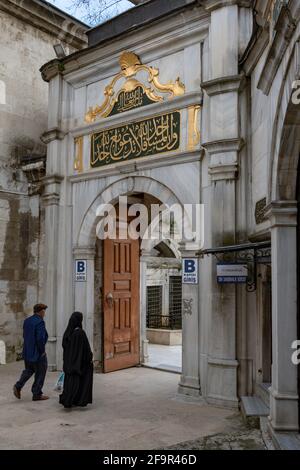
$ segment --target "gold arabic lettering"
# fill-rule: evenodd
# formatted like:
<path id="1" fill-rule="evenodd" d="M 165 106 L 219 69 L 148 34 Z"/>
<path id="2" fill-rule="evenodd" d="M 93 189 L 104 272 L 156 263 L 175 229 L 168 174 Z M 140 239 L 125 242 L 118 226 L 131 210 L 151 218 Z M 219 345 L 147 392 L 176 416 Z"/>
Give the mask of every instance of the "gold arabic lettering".
<path id="1" fill-rule="evenodd" d="M 180 142 L 180 112 L 169 113 L 169 114 L 153 117 L 146 120 L 127 124 L 114 129 L 110 129 L 94 134 L 92 138 L 91 167 L 95 167 L 129 159 L 166 152 L 178 149 Z"/>

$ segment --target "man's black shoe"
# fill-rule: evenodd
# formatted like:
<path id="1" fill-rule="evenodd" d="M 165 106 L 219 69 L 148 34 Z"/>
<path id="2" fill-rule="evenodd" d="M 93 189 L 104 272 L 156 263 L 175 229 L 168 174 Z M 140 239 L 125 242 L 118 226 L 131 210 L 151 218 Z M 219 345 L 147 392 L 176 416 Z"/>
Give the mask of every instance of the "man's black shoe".
<path id="1" fill-rule="evenodd" d="M 17 385 L 14 385 L 13 390 L 14 395 L 17 399 L 21 399 L 21 391 L 15 386 Z"/>

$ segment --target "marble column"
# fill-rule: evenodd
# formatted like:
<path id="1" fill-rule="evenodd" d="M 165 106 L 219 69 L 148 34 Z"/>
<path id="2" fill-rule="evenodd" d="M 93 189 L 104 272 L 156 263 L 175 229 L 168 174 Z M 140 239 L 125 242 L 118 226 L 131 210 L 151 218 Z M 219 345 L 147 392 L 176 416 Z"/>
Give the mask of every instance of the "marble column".
<path id="1" fill-rule="evenodd" d="M 234 284 L 221 285 L 217 283 L 216 260 L 214 257 L 210 265 L 209 281 L 211 294 L 206 315 L 209 315 L 208 326 L 206 381 L 206 398 L 209 403 L 230 407 L 238 407 L 237 388 L 237 370 L 238 366 L 236 346 L 236 317 L 237 313 L 236 288 Z M 210 159 L 211 191 L 210 209 L 211 241 L 212 247 L 236 244 L 236 181 L 238 166 L 238 154 L 241 144 L 239 139 L 222 140 L 224 141 L 205 143 Z M 217 158 L 222 160 L 216 163 Z"/>
<path id="2" fill-rule="evenodd" d="M 48 352 L 48 362 L 50 370 L 56 370 L 58 365 L 57 358 L 57 351 L 60 347 L 57 342 L 57 334 L 59 317 L 61 306 L 58 305 L 58 293 L 63 282 L 60 276 L 59 269 L 59 252 L 61 245 L 60 229 L 62 204 L 61 199 L 64 182 L 62 163 L 63 159 L 63 148 L 66 132 L 62 130 L 62 115 L 61 104 L 62 100 L 63 78 L 59 75 L 50 81 L 49 88 L 48 129 L 41 137 L 42 142 L 47 145 L 47 174 L 43 181 L 44 185 L 43 202 L 45 209 L 45 263 L 43 281 L 43 300 L 49 307 L 46 317 L 46 323 L 49 335 L 47 350 Z"/>
<path id="3" fill-rule="evenodd" d="M 240 133 L 240 94 L 244 88 L 245 80 L 243 76 L 238 74 L 239 50 L 244 33 L 240 26 L 239 18 L 243 14 L 238 1 L 208 1 L 205 7 L 211 14 L 209 62 L 209 73 L 206 80 L 202 83 L 202 88 L 205 92 L 204 100 L 207 104 L 207 132 L 206 141 L 201 144 L 206 149 L 206 154 L 210 187 L 207 196 L 210 211 L 206 211 L 205 222 L 210 228 L 210 235 L 205 247 L 209 248 L 219 246 L 234 245 L 237 241 L 237 181 L 239 177 L 240 153 L 243 143 Z M 217 284 L 216 261 L 213 257 L 210 263 L 205 263 L 208 271 L 205 275 L 206 292 L 201 288 L 201 303 L 206 306 L 202 316 L 206 315 L 206 321 L 201 320 L 206 329 L 206 367 L 204 363 L 205 351 L 201 349 L 201 369 L 206 371 L 203 389 L 208 402 L 224 406 L 238 407 L 237 388 L 237 370 L 236 323 L 237 309 L 235 285 L 221 285 Z"/>
<path id="4" fill-rule="evenodd" d="M 267 211 L 271 227 L 272 249 L 272 383 L 270 391 L 270 422 L 272 429 L 284 431 L 298 431 L 298 403 L 297 380 L 297 367 L 292 361 L 292 343 L 297 337 L 297 201 L 275 201 L 270 204 Z"/>
<path id="5" fill-rule="evenodd" d="M 199 294 L 199 284 L 182 284 L 182 372 L 178 388 L 178 393 L 194 397 L 200 397 L 201 393 L 201 387 L 199 361 Z M 182 258 L 197 258 L 197 254 L 199 248 L 195 247 L 193 243 L 181 242 L 179 245 Z"/>
<path id="6" fill-rule="evenodd" d="M 56 370 L 57 366 L 56 353 L 57 329 L 57 292 L 58 286 L 57 265 L 58 241 L 59 211 L 60 185 L 63 178 L 57 175 L 48 176 L 43 179 L 44 187 L 43 202 L 45 209 L 45 244 L 46 248 L 45 253 L 44 276 L 43 287 L 43 298 L 39 300 L 49 305 L 46 316 L 46 325 L 49 336 L 47 348 L 48 362 L 49 370 Z"/>

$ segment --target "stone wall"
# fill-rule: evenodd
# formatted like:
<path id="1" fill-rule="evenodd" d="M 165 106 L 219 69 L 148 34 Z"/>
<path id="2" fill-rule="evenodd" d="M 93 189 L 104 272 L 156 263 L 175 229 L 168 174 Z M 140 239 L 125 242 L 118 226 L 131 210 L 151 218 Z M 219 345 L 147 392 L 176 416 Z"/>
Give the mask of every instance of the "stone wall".
<path id="1" fill-rule="evenodd" d="M 7 352 L 7 360 L 12 360 L 18 357 L 22 344 L 22 324 L 25 315 L 31 312 L 33 304 L 37 302 L 38 296 L 38 265 L 40 222 L 39 203 L 39 197 L 30 198 L 22 197 L 14 194 L 2 193 L 0 199 L 1 233 L 0 243 L 1 257 L 0 280 L 0 301 L 1 311 L 0 338 L 5 341 Z"/>
<path id="2" fill-rule="evenodd" d="M 59 16 L 57 12 L 55 17 L 48 7 L 37 1 L 27 2 L 14 8 L 13 1 L 0 1 L 0 6 L 0 340 L 5 342 L 8 361 L 17 359 L 22 349 L 22 324 L 25 317 L 31 313 L 33 304 L 42 300 L 39 295 L 41 284 L 39 270 L 43 271 L 43 260 L 38 256 L 42 249 L 44 234 L 42 211 L 39 190 L 31 184 L 34 176 L 39 179 L 45 172 L 44 164 L 46 152 L 46 148 L 39 138 L 47 127 L 48 113 L 48 85 L 41 79 L 39 69 L 44 63 L 55 58 L 54 46 L 65 36 L 62 31 L 62 37 L 46 32 L 47 20 L 51 29 Z M 39 162 L 40 168 L 39 172 L 24 172 L 24 161 L 30 162 L 34 160 Z M 31 7 L 34 14 L 34 9 L 39 8 L 39 19 L 33 15 L 30 21 L 26 16 Z M 68 53 L 75 51 L 74 47 L 69 46 L 70 38 L 63 43 Z M 67 22 L 63 13 L 60 21 Z"/>

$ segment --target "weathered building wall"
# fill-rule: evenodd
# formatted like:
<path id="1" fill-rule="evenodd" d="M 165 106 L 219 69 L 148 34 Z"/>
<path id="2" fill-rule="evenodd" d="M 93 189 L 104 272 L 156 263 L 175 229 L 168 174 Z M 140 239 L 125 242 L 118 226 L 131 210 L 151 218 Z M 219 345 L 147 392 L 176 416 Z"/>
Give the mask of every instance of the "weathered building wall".
<path id="1" fill-rule="evenodd" d="M 44 173 L 43 163 L 39 161 L 40 171 L 25 173 L 22 169 L 25 163 L 45 157 L 46 153 L 45 145 L 41 142 L 40 137 L 47 127 L 48 87 L 41 79 L 39 70 L 43 63 L 55 57 L 53 45 L 62 41 L 68 53 L 77 50 L 72 46 L 68 46 L 69 39 L 64 42 L 64 32 L 58 36 L 45 31 L 45 24 L 49 19 L 55 25 L 55 18 L 52 12 L 39 1 L 26 2 L 19 8 L 14 8 L 14 2 L 0 1 L 0 339 L 5 341 L 8 361 L 16 359 L 21 350 L 22 340 L 22 323 L 25 316 L 31 313 L 33 304 L 39 301 L 42 273 L 39 277 L 39 270 L 43 271 L 43 261 L 39 259 L 39 253 L 43 243 L 43 226 L 41 214 L 42 209 L 39 191 L 32 184 L 32 177 L 41 177 Z M 37 8 L 41 16 L 38 20 L 33 14 Z M 28 10 L 32 9 L 32 18 L 27 20 Z M 63 13 L 61 20 L 66 25 Z M 11 13 L 9 12 L 11 2 Z"/>

